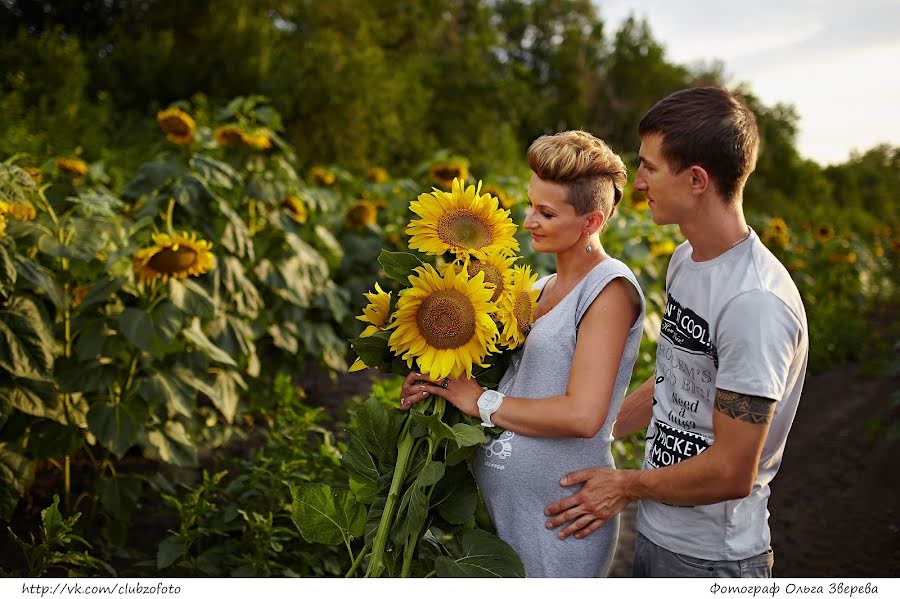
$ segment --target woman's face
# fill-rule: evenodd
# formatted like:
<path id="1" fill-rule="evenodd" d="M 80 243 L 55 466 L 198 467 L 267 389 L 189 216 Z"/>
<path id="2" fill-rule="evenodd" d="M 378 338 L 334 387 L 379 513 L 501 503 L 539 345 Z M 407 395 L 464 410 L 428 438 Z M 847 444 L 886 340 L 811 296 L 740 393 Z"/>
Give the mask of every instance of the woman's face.
<path id="1" fill-rule="evenodd" d="M 574 208 L 567 200 L 567 188 L 560 184 L 543 180 L 535 174 L 531 176 L 528 193 L 529 205 L 523 226 L 531 233 L 533 249 L 538 252 L 547 253 L 560 253 L 572 247 L 581 239 L 587 215 L 578 216 Z"/>

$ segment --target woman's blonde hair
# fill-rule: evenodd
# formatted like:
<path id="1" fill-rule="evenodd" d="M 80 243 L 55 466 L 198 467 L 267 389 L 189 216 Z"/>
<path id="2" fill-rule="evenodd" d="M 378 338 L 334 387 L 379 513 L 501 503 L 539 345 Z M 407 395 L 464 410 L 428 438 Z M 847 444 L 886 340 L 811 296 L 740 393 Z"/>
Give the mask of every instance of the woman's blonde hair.
<path id="1" fill-rule="evenodd" d="M 540 179 L 564 185 L 568 188 L 568 200 L 579 216 L 599 209 L 607 220 L 611 216 L 622 197 L 627 175 L 626 167 L 620 157 L 611 150 L 603 141 L 584 131 L 576 130 L 538 137 L 527 151 L 527 158 L 530 168 Z"/>

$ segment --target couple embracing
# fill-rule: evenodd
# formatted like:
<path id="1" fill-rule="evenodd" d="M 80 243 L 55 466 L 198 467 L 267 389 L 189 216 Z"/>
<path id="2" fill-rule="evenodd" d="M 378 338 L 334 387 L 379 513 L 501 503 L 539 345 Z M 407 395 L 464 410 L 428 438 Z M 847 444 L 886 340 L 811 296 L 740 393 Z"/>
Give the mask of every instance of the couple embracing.
<path id="1" fill-rule="evenodd" d="M 627 265 L 604 252 L 601 235 L 622 196 L 627 174 L 623 162 L 603 141 L 579 130 L 541 137 L 529 147 L 529 206 L 524 224 L 536 251 L 556 254 L 556 272 L 535 283 L 540 292 L 534 324 L 496 391 L 485 391 L 472 379 L 432 381 L 415 372 L 405 380 L 401 405 L 406 409 L 429 392 L 445 398 L 465 413 L 505 431 L 476 454 L 472 469 L 498 534 L 521 555 L 528 577 L 590 577 L 607 575 L 617 544 L 620 512 L 632 501 L 638 501 L 634 576 L 770 577 L 773 564 L 767 509 L 769 483 L 777 472 L 804 381 L 808 346 L 806 317 L 799 293 L 789 274 L 746 223 L 742 208 L 742 190 L 756 163 L 759 138 L 754 114 L 726 89 L 697 87 L 672 94 L 655 105 L 640 122 L 640 165 L 632 187 L 645 194 L 656 225 L 677 224 L 687 240 L 674 251 L 666 277 L 667 302 L 658 341 L 655 374 L 626 397 L 642 333 L 645 303 L 639 284 Z M 609 446 L 614 438 L 647 429 L 645 457 L 641 470 L 616 470 Z"/>

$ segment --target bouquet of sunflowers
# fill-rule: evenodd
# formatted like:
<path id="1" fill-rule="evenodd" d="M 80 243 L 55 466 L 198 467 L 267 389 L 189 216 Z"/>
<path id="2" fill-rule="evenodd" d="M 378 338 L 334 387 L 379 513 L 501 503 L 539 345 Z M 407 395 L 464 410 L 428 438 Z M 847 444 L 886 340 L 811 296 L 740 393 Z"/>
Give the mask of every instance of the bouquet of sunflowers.
<path id="1" fill-rule="evenodd" d="M 466 461 L 486 439 L 482 426 L 437 396 L 419 402 L 407 413 L 398 410 L 398 398 L 371 398 L 356 409 L 351 426 L 349 445 L 341 460 L 348 474 L 349 490 L 311 484 L 292 488 L 295 521 L 307 540 L 324 543 L 310 518 L 326 511 L 331 543 L 345 542 L 352 561 L 348 576 L 364 571 L 366 576 L 525 576 L 522 562 L 510 547 L 488 531 L 492 529 Z M 538 292 L 531 290 L 537 277 L 528 266 L 516 266 L 518 245 L 509 211 L 499 207 L 497 198 L 454 178 L 450 192 L 434 189 L 410 203 L 410 210 L 421 218 L 411 221 L 405 231 L 411 237 L 408 247 L 421 253 L 382 251 L 378 262 L 399 289 L 395 297 L 376 282 L 360 319 L 369 326 L 351 344 L 358 356 L 350 371 L 368 368 L 405 375 L 414 368 L 433 379 L 470 377 L 487 387 L 496 387 L 504 372 L 509 352 L 521 345 L 533 320 Z M 350 540 L 365 539 L 355 555 Z"/>
<path id="2" fill-rule="evenodd" d="M 411 221 L 405 232 L 411 236 L 409 248 L 437 258 L 437 265 L 423 263 L 415 254 L 400 252 L 383 252 L 379 260 L 387 276 L 409 285 L 400 290 L 392 312 L 392 295 L 375 283 L 375 292 L 365 294 L 370 303 L 358 319 L 369 325 L 352 344 L 359 356 L 350 371 L 376 366 L 390 372 L 404 372 L 403 367 L 391 363 L 398 356 L 412 369 L 414 361 L 422 373 L 433 379 L 474 377 L 487 386 L 496 384 L 497 369 L 491 370 L 493 376 L 473 370 L 476 366 L 486 370 L 491 356 L 520 346 L 533 319 L 538 292 L 531 289 L 537 277 L 527 265 L 515 266 L 519 246 L 514 236 L 516 228 L 507 210 L 498 207 L 498 199 L 488 194 L 479 195 L 480 185 L 464 187 L 460 179 L 454 179 L 450 193 L 438 189 L 422 194 L 410 206 L 410 210 L 422 218 Z"/>

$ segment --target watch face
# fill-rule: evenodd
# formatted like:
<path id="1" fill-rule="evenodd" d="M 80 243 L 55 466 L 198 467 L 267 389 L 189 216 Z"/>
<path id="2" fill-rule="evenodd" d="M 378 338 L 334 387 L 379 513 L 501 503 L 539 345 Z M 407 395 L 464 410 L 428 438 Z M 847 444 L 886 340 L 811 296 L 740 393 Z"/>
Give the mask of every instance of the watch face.
<path id="1" fill-rule="evenodd" d="M 502 395 L 498 391 L 492 390 L 486 390 L 481 396 L 478 401 L 478 406 L 483 409 L 490 410 L 501 400 Z"/>

